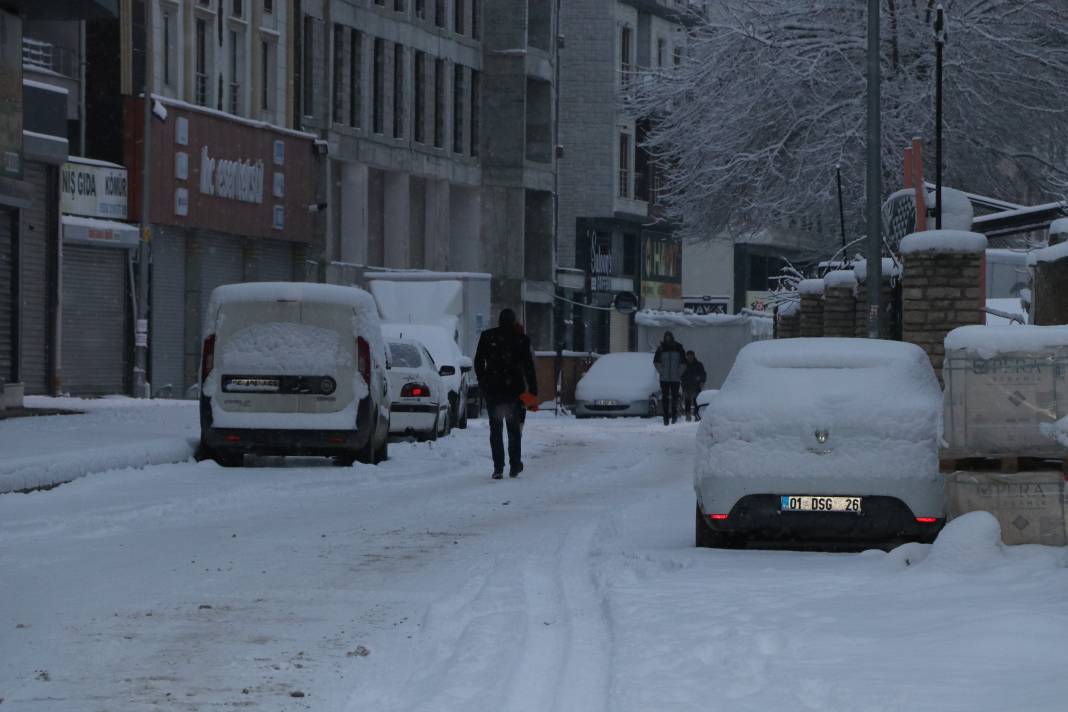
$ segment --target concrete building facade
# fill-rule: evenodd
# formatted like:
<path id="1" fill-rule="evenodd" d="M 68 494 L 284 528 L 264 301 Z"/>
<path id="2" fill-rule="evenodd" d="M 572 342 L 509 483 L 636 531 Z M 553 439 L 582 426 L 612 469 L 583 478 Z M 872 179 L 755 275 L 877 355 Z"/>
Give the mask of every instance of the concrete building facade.
<path id="1" fill-rule="evenodd" d="M 536 344 L 551 344 L 554 253 L 554 149 L 555 24 L 554 3 L 537 0 L 300 0 L 295 11 L 293 124 L 326 140 L 329 156 L 322 179 L 329 195 L 322 225 L 321 279 L 358 283 L 364 270 L 386 268 L 491 273 L 494 308 L 509 306 L 517 310 Z"/>

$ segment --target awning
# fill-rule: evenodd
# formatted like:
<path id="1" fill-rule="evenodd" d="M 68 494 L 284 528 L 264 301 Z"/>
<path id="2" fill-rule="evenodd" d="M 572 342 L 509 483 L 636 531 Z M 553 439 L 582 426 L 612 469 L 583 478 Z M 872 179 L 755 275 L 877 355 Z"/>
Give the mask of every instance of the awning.
<path id="1" fill-rule="evenodd" d="M 99 246 L 132 249 L 138 247 L 139 237 L 138 226 L 128 223 L 76 216 L 62 215 L 63 239 L 65 243 L 87 244 Z"/>

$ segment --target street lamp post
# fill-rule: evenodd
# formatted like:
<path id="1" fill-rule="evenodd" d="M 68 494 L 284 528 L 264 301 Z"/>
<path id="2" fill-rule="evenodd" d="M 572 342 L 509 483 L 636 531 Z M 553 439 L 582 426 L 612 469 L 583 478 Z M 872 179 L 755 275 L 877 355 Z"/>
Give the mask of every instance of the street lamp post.
<path id="1" fill-rule="evenodd" d="M 880 109 L 881 99 L 880 76 L 880 0 L 868 0 L 867 101 L 867 193 L 866 210 L 868 239 L 867 254 L 868 338 L 880 338 L 881 307 L 880 303 L 881 289 L 882 225 L 881 206 L 881 122 Z"/>
<path id="2" fill-rule="evenodd" d="M 945 16 L 943 7 L 940 3 L 937 7 L 934 27 L 936 44 L 936 96 L 935 100 L 936 148 L 936 188 L 935 211 L 936 229 L 942 229 L 942 190 L 943 180 L 942 176 L 943 164 L 943 52 L 947 37 L 945 26 Z"/>
<path id="3" fill-rule="evenodd" d="M 142 160 L 142 177 L 140 229 L 141 234 L 137 291 L 137 312 L 135 316 L 135 331 L 133 381 L 133 395 L 139 398 L 152 396 L 147 380 L 148 360 L 148 321 L 149 297 L 148 293 L 151 240 L 150 216 L 151 158 L 150 142 L 152 107 L 152 53 L 153 49 L 152 2 L 145 2 L 144 104 L 143 111 Z"/>

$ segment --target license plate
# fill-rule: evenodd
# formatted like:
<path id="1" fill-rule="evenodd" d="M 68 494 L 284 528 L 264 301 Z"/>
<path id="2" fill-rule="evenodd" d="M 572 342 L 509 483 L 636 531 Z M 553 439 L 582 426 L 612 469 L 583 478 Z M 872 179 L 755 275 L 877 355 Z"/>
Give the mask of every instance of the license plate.
<path id="1" fill-rule="evenodd" d="M 618 400 L 595 400 L 593 404 L 600 406 L 614 406 L 619 405 Z"/>
<path id="2" fill-rule="evenodd" d="M 280 387 L 279 379 L 266 377 L 259 378 L 253 377 L 239 377 L 235 378 L 228 378 L 224 383 L 224 392 L 252 393 L 274 393 L 279 391 Z"/>
<path id="3" fill-rule="evenodd" d="M 862 497 L 797 495 L 795 496 L 782 496 L 780 510 L 784 512 L 839 512 L 860 514 L 862 505 Z"/>

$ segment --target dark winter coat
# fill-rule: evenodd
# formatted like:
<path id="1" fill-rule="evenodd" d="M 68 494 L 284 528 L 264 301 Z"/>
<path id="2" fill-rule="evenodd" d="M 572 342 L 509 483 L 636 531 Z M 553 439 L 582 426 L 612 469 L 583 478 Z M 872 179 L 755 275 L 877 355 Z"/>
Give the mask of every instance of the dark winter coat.
<path id="1" fill-rule="evenodd" d="M 690 392 L 699 392 L 707 379 L 707 375 L 703 364 L 695 358 L 693 362 L 685 362 L 681 380 L 681 387 L 683 391 Z"/>
<path id="2" fill-rule="evenodd" d="M 474 367 L 482 394 L 487 403 L 499 403 L 517 400 L 524 391 L 537 395 L 537 384 L 530 339 L 514 327 L 496 327 L 484 331 L 480 337 L 474 361 Z"/>
<path id="3" fill-rule="evenodd" d="M 653 361 L 662 382 L 674 383 L 680 381 L 685 363 L 685 349 L 679 342 L 675 341 L 670 343 L 662 342 L 655 352 Z"/>

